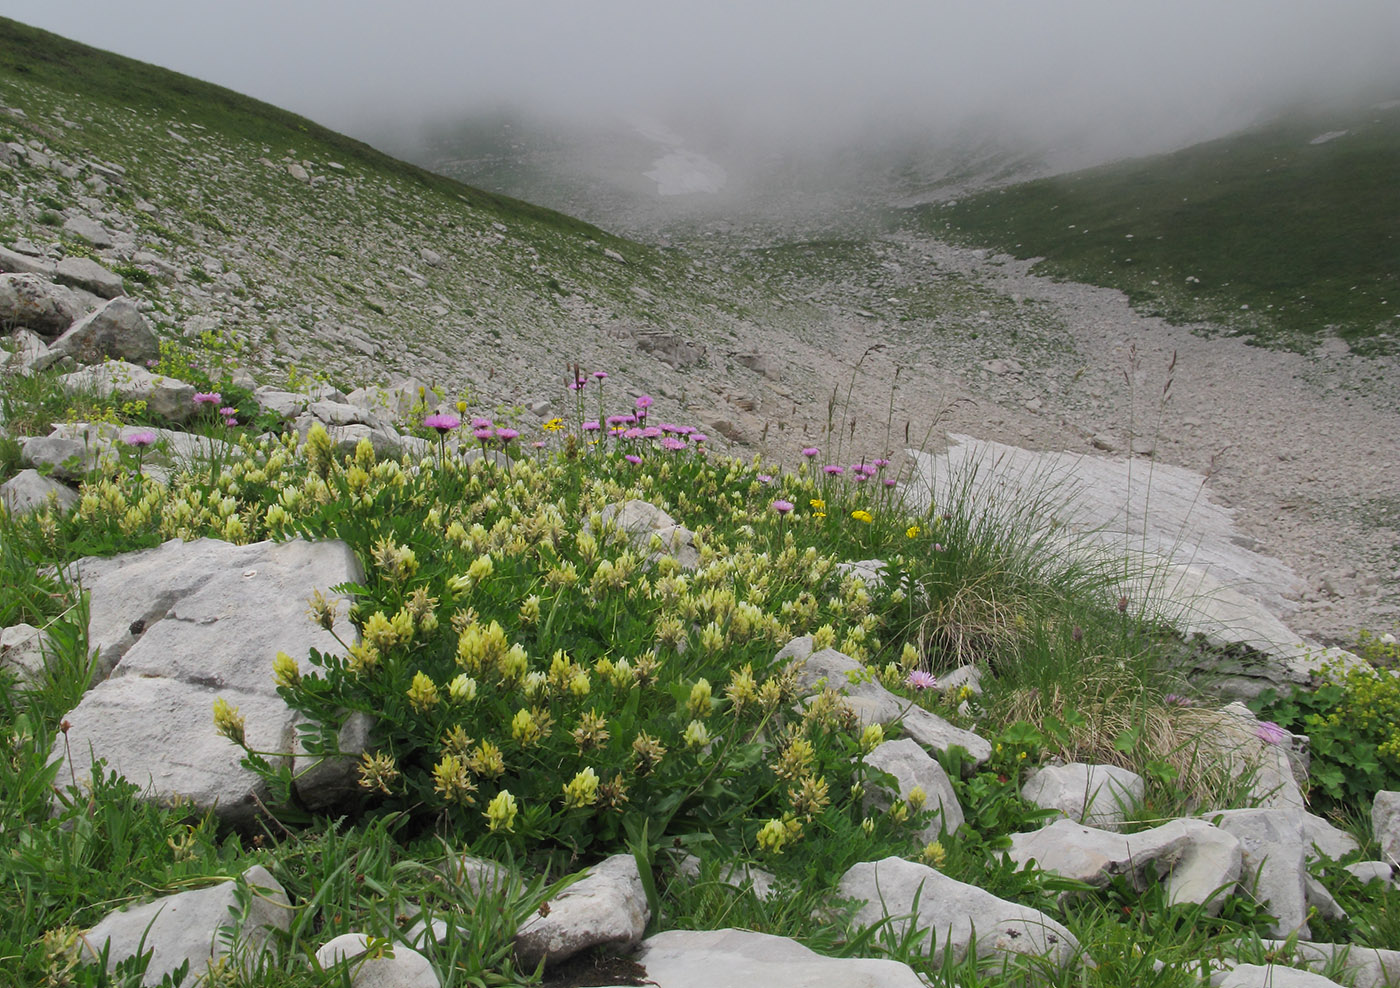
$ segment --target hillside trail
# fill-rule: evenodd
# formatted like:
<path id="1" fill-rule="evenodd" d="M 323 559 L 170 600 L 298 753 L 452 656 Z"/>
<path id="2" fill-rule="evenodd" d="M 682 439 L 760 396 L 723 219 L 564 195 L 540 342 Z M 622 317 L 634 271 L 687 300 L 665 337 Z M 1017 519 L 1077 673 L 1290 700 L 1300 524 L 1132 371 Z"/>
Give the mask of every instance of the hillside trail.
<path id="1" fill-rule="evenodd" d="M 1179 326 L 1135 312 L 1120 291 L 1031 275 L 1031 263 L 901 233 L 880 244 L 900 282 L 962 275 L 1032 319 L 1008 320 L 984 311 L 967 317 L 968 332 L 915 319 L 880 319 L 848 312 L 869 285 L 823 283 L 825 298 L 846 291 L 846 312 L 834 304 L 826 323 L 804 328 L 800 339 L 769 338 L 754 345 L 785 367 L 780 382 L 765 395 L 759 410 L 779 428 L 764 430 L 764 444 L 791 464 L 803 444 L 823 440 L 825 462 L 911 447 L 937 451 L 956 433 L 1030 449 L 1122 458 L 1131 449 L 1138 459 L 1187 468 L 1202 475 L 1202 502 L 1233 515 L 1235 545 L 1280 561 L 1299 578 L 1290 582 L 1273 569 L 1272 607 L 1294 632 L 1325 644 L 1354 645 L 1358 631 L 1393 632 L 1400 621 L 1400 371 L 1395 360 L 1356 357 L 1337 339 L 1304 354 L 1253 347 L 1240 338 L 1204 335 L 1211 327 Z M 1193 538 L 1188 517 L 1181 538 Z"/>

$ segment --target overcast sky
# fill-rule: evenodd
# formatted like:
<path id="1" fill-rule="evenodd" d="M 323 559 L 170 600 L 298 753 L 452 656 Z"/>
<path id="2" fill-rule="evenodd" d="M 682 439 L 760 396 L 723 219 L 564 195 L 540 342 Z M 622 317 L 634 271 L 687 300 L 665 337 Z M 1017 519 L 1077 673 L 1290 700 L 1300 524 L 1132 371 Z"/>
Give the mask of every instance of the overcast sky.
<path id="1" fill-rule="evenodd" d="M 993 115 L 1016 126 L 1116 132 L 1138 139 L 1238 126 L 1286 100 L 1350 90 L 1369 80 L 1400 82 L 1400 0 L 711 0 L 219 0 L 0 0 L 0 13 L 79 40 L 228 86 L 359 135 L 371 134 L 388 119 L 407 125 L 422 118 L 512 102 L 565 116 L 687 108 L 741 127 L 793 135 L 850 134 L 878 120 L 928 128 Z"/>

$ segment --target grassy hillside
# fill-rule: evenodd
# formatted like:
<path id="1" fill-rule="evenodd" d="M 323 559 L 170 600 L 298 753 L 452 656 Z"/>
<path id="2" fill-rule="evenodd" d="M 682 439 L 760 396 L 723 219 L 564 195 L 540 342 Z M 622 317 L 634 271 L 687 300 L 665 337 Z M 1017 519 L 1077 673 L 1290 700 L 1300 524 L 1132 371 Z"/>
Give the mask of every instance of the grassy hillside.
<path id="1" fill-rule="evenodd" d="M 541 364 L 578 356 L 609 329 L 667 326 L 703 338 L 730 334 L 745 287 L 673 251 L 651 249 L 547 209 L 482 191 L 400 161 L 285 111 L 218 87 L 0 18 L 0 142 L 21 146 L 0 169 L 0 244 L 26 240 L 51 257 L 88 253 L 125 275 L 129 291 L 150 303 L 149 317 L 166 336 L 198 336 L 212 329 L 250 363 L 316 365 L 350 379 L 376 379 L 397 372 L 514 398 Z M 100 221 L 115 243 L 95 246 L 63 228 L 78 217 Z"/>
<path id="2" fill-rule="evenodd" d="M 1121 163 L 993 191 L 954 202 L 919 207 L 911 213 L 920 227 L 1002 250 L 1023 258 L 1042 257 L 1039 270 L 1056 276 L 1120 288 L 1142 309 L 1179 321 L 1210 320 L 1270 342 L 1304 346 L 1334 331 L 1358 350 L 1386 351 L 1395 349 L 1400 284 L 1400 104 L 1381 104 L 1348 114 L 1294 119 L 1165 155 Z"/>

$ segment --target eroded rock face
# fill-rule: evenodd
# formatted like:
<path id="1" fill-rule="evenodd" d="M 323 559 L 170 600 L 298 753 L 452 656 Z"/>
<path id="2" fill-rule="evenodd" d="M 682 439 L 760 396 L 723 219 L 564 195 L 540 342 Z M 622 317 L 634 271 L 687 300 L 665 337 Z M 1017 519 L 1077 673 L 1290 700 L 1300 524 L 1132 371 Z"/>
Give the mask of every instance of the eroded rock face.
<path id="1" fill-rule="evenodd" d="M 534 917 L 517 931 L 515 939 L 516 956 L 526 968 L 532 968 L 542 961 L 548 966 L 564 960 L 585 949 L 602 945 L 619 952 L 629 949 L 640 940 L 650 918 L 650 912 L 635 859 L 628 853 L 609 857 L 590 869 L 587 875 L 549 902 L 548 915 Z"/>
<path id="2" fill-rule="evenodd" d="M 1307 876 L 1305 864 L 1305 833 L 1300 810 L 1264 808 L 1228 810 L 1210 814 L 1208 819 L 1240 841 L 1244 874 L 1257 876 L 1253 892 L 1275 920 L 1274 933 L 1278 936 L 1298 935 L 1304 938 L 1309 937 Z"/>
<path id="3" fill-rule="evenodd" d="M 924 983 L 909 966 L 892 960 L 826 957 L 790 939 L 746 930 L 727 929 L 711 931 L 666 931 L 645 940 L 635 960 L 645 968 L 647 982 L 662 988 L 715 988 L 719 986 L 801 986 L 805 988 L 922 988 Z"/>
<path id="4" fill-rule="evenodd" d="M 257 799 L 267 799 L 261 779 L 240 765 L 242 750 L 215 731 L 211 714 L 216 698 L 237 707 L 245 720 L 247 741 L 259 751 L 295 753 L 298 717 L 276 694 L 272 670 L 277 651 L 286 651 L 311 671 L 305 659 L 312 647 L 329 653 L 342 648 L 331 633 L 312 623 L 305 610 L 314 589 L 335 600 L 331 587 L 364 579 L 358 562 L 344 542 L 263 542 L 243 547 L 203 538 L 189 543 L 174 540 L 157 548 L 106 559 L 90 557 L 75 564 L 73 573 L 90 596 L 89 646 L 98 650 L 98 683 L 66 717 L 71 726 L 65 744 L 55 744 L 59 783 L 86 780 L 98 758 L 157 801 L 188 800 L 194 813 L 212 809 L 227 823 L 243 826 L 254 817 Z M 342 786 L 354 766 L 342 758 L 312 774 L 322 786 Z M 358 638 L 343 606 L 334 630 L 348 643 Z M 323 762 L 319 756 L 303 767 L 298 757 L 296 771 Z"/>
<path id="5" fill-rule="evenodd" d="M 1149 830 L 1127 835 L 1095 828 L 1062 819 L 1038 831 L 1013 835 L 1010 856 L 1020 866 L 1034 860 L 1042 869 L 1104 888 L 1114 876 L 1125 875 L 1136 888 L 1145 891 L 1149 867 L 1166 883 L 1168 902 L 1205 904 L 1216 914 L 1240 877 L 1243 858 L 1237 838 L 1201 820 L 1179 819 Z"/>
<path id="6" fill-rule="evenodd" d="M 1044 958 L 1063 970 L 1079 956 L 1079 944 L 1067 929 L 1040 911 L 1003 900 L 980 888 L 962 883 L 928 867 L 895 857 L 854 865 L 840 880 L 838 894 L 863 903 L 853 921 L 866 928 L 887 921 L 897 937 L 917 929 L 926 944 L 931 930 L 937 944 L 930 960 L 937 966 L 949 950 L 958 962 L 974 951 L 978 957 L 1003 958 L 1009 955 L 1026 955 Z"/>
<path id="7" fill-rule="evenodd" d="M 86 315 L 91 308 L 81 295 L 69 288 L 57 285 L 39 274 L 23 273 L 0 274 L 0 322 L 10 326 L 29 328 L 42 335 L 52 337 L 66 330 L 72 323 Z"/>
<path id="8" fill-rule="evenodd" d="M 50 346 L 51 351 L 62 356 L 70 356 L 80 363 L 94 364 L 108 358 L 140 364 L 159 358 L 159 346 L 153 331 L 134 303 L 128 298 L 112 298 L 99 308 L 75 322 Z"/>
<path id="9" fill-rule="evenodd" d="M 276 930 L 289 931 L 293 912 L 282 885 L 259 865 L 244 872 L 239 881 L 255 894 L 244 894 L 245 906 L 239 903 L 238 881 L 226 881 L 204 889 L 175 894 L 108 915 L 82 937 L 86 961 L 96 961 L 107 948 L 109 969 L 142 950 L 152 953 L 141 984 L 158 986 L 164 977 L 188 961 L 191 980 L 204 975 L 212 964 L 227 955 L 230 935 L 234 949 L 231 955 L 249 970 L 254 968 Z"/>

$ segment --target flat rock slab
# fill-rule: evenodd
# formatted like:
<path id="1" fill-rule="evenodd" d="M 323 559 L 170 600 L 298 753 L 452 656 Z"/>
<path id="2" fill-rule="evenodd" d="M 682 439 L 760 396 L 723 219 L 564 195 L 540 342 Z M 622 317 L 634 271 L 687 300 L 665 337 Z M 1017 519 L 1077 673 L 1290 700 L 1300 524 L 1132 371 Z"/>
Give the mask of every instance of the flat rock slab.
<path id="1" fill-rule="evenodd" d="M 776 656 L 776 662 L 798 661 L 802 664 L 798 675 L 799 687 L 808 696 L 828 686 L 838 691 L 856 714 L 862 725 L 902 722 L 905 733 L 926 748 L 942 752 L 955 745 L 963 747 L 978 765 L 990 760 L 992 750 L 990 742 L 972 732 L 958 728 L 909 700 L 900 698 L 873 679 L 872 671 L 857 661 L 832 648 L 815 651 L 811 637 L 804 636 L 790 641 Z"/>
<path id="2" fill-rule="evenodd" d="M 521 964 L 529 970 L 543 961 L 548 966 L 564 960 L 585 949 L 602 945 L 614 951 L 628 951 L 640 940 L 651 915 L 635 860 L 629 853 L 611 856 L 590 869 L 587 874 L 550 901 L 548 915 L 533 917 L 518 930 L 515 937 L 515 953 Z"/>
<path id="3" fill-rule="evenodd" d="M 67 716 L 71 726 L 66 739 L 56 740 L 59 784 L 86 781 L 97 758 L 143 789 L 148 799 L 188 801 L 195 812 L 213 809 L 227 824 L 242 825 L 253 819 L 256 797 L 265 797 L 262 780 L 239 764 L 243 751 L 213 729 L 212 706 L 221 697 L 245 716 L 247 742 L 257 750 L 290 753 L 296 748 L 298 717 L 276 694 L 272 671 L 277 651 L 286 651 L 310 671 L 306 658 L 311 648 L 331 653 L 341 648 L 333 635 L 310 621 L 306 604 L 314 589 L 336 599 L 330 587 L 364 578 L 352 551 L 343 542 L 265 542 L 240 546 L 203 538 L 189 543 L 173 540 L 155 549 L 109 558 L 88 557 L 75 564 L 75 575 L 90 596 L 89 646 L 99 651 L 99 682 Z M 352 766 L 346 761 L 341 772 L 315 772 L 321 785 L 338 786 Z M 343 606 L 335 630 L 347 642 L 357 639 Z"/>
<path id="4" fill-rule="evenodd" d="M 109 971 L 124 959 L 149 951 L 151 955 L 141 984 L 150 986 L 159 985 L 164 977 L 188 961 L 191 983 L 206 973 L 210 964 L 226 955 L 230 934 L 236 947 L 234 954 L 249 970 L 256 967 L 259 954 L 266 950 L 274 930 L 289 931 L 293 913 L 283 887 L 260 865 L 245 871 L 239 881 L 229 880 L 207 888 L 175 894 L 107 915 L 81 938 L 87 961 L 97 960 L 107 948 Z M 238 881 L 247 886 L 246 909 L 239 907 Z"/>
<path id="5" fill-rule="evenodd" d="M 646 969 L 646 981 L 661 988 L 758 988 L 762 986 L 801 986 L 805 988 L 923 988 L 924 984 L 909 966 L 892 960 L 825 957 L 788 938 L 742 930 L 726 929 L 711 931 L 667 931 L 646 939 L 634 959 Z"/>
<path id="6" fill-rule="evenodd" d="M 1168 902 L 1207 904 L 1215 914 L 1241 875 L 1242 853 L 1238 839 L 1202 820 L 1182 819 L 1130 835 L 1089 827 L 1063 818 L 1038 831 L 1012 835 L 1009 857 L 1020 866 L 1034 860 L 1043 869 L 1102 888 L 1115 876 L 1124 875 L 1139 891 L 1146 888 L 1145 870 L 1152 865 L 1157 876 L 1166 878 Z"/>
<path id="7" fill-rule="evenodd" d="M 1077 959 L 1080 949 L 1075 937 L 1059 923 L 1035 909 L 1003 900 L 980 888 L 957 881 L 929 867 L 892 856 L 875 862 L 862 862 L 849 869 L 838 885 L 838 895 L 863 903 L 852 920 L 859 927 L 872 927 L 887 921 L 898 938 L 918 930 L 921 944 L 928 944 L 930 930 L 936 943 L 929 958 L 936 967 L 950 950 L 955 963 L 974 951 L 978 957 L 1004 960 L 1017 954 L 1047 960 L 1060 970 L 1067 967 Z"/>

